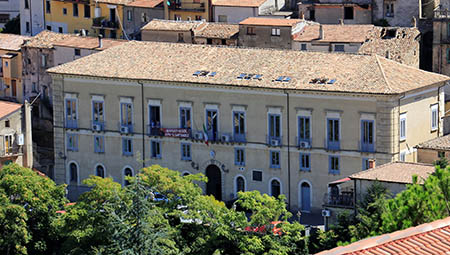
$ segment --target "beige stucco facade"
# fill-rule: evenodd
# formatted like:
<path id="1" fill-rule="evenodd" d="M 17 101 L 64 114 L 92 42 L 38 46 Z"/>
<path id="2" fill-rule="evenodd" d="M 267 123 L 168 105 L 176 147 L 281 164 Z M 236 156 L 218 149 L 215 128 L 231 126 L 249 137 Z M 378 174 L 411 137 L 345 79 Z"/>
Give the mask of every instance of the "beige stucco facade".
<path id="1" fill-rule="evenodd" d="M 95 174 L 95 169 L 100 163 L 108 176 L 123 184 L 124 168 L 132 168 L 135 175 L 142 166 L 157 164 L 182 172 L 203 173 L 208 166 L 215 165 L 220 169 L 221 198 L 226 201 L 236 196 L 236 179 L 239 175 L 245 179 L 245 190 L 257 190 L 271 195 L 271 181 L 275 179 L 280 182 L 281 193 L 287 196 L 293 211 L 301 207 L 301 183 L 307 183 L 310 187 L 311 212 L 321 210 L 328 183 L 350 175 L 362 169 L 363 159 L 374 158 L 381 164 L 399 159 L 399 153 L 413 147 L 419 143 L 438 136 L 439 131 L 430 132 L 430 105 L 444 102 L 439 97 L 438 84 L 426 90 L 391 96 L 383 95 L 350 94 L 327 92 L 287 91 L 276 89 L 237 88 L 206 84 L 169 83 L 165 82 L 106 79 L 71 76 L 64 77 L 53 74 L 53 86 L 55 149 L 55 178 L 58 183 L 70 182 L 69 167 L 71 162 L 77 165 L 79 186 L 83 179 Z M 160 105 L 161 128 L 180 128 L 180 107 L 191 108 L 192 135 L 202 130 L 205 123 L 206 109 L 216 109 L 218 114 L 218 133 L 233 136 L 233 111 L 245 112 L 245 126 L 246 142 L 212 142 L 207 146 L 204 141 L 190 138 L 180 138 L 153 136 L 148 135 L 149 115 L 149 105 Z M 373 120 L 375 128 L 375 152 L 362 152 L 360 144 L 361 138 L 361 120 Z M 298 116 L 308 116 L 311 120 L 311 148 L 300 149 L 297 144 L 298 130 Z M 280 114 L 282 146 L 271 146 L 267 144 L 269 114 Z M 326 144 L 328 118 L 340 119 L 340 150 L 328 150 Z M 132 102 L 133 134 L 124 134 L 119 131 L 121 101 Z M 105 128 L 99 132 L 92 130 L 92 101 L 103 101 Z M 76 102 L 77 128 L 64 128 L 65 113 L 64 100 L 69 98 Z M 407 113 L 407 136 L 405 141 L 399 142 L 399 113 Z M 94 153 L 94 136 L 104 136 L 105 153 Z M 245 152 L 245 166 L 235 166 L 235 148 L 243 148 Z M 300 171 L 300 152 L 310 155 L 310 171 Z M 159 141 L 161 145 L 161 158 L 151 158 L 151 141 Z M 123 156 L 123 138 L 132 138 L 132 156 Z M 181 144 L 191 144 L 191 160 L 181 160 Z M 74 135 L 78 138 L 77 150 L 69 151 L 66 144 L 68 135 Z M 280 151 L 280 168 L 270 166 L 271 151 Z M 339 173 L 330 173 L 330 156 L 339 157 Z M 262 171 L 262 181 L 253 180 L 253 170 Z M 406 153 L 406 160 L 415 161 L 415 153 Z"/>

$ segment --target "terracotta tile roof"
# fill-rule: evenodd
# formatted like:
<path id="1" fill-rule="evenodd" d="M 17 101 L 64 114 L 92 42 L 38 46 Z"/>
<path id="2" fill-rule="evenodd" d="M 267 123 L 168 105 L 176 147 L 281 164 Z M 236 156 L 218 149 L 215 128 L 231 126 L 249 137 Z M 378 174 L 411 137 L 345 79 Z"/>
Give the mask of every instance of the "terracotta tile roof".
<path id="1" fill-rule="evenodd" d="M 215 6 L 222 6 L 241 7 L 258 7 L 260 6 L 268 0 L 213 0 L 212 5 Z"/>
<path id="2" fill-rule="evenodd" d="M 304 90 L 374 94 L 398 94 L 417 89 L 440 85 L 445 81 L 449 81 L 450 77 L 421 70 L 373 55 L 346 54 L 250 48 L 221 47 L 205 45 L 131 41 L 95 54 L 47 70 L 54 73 L 113 78 L 153 80 L 172 82 L 186 82 L 234 86 Z M 263 75 L 262 80 L 252 79 L 236 79 L 242 73 L 259 74 Z M 197 77 L 192 74 L 199 70 L 206 70 L 218 73 L 213 77 Z M 336 82 L 312 83 L 312 79 L 326 77 Z M 279 82 L 274 80 L 281 76 L 288 76 L 292 79 L 288 82 Z"/>
<path id="3" fill-rule="evenodd" d="M 153 20 L 146 24 L 141 30 L 163 31 L 188 31 L 193 30 L 199 27 L 200 26 L 204 25 L 204 22 L 200 21 L 179 21 L 171 20 L 153 19 Z"/>
<path id="4" fill-rule="evenodd" d="M 373 237 L 362 240 L 343 247 L 338 247 L 331 250 L 321 252 L 316 255 L 401 255 L 412 254 L 423 255 L 430 254 L 441 255 L 450 254 L 450 217 L 429 223 L 428 223 L 391 233 Z"/>
<path id="5" fill-rule="evenodd" d="M 303 30 L 298 33 L 294 34 L 293 39 L 294 41 L 309 42 L 313 41 L 316 42 L 333 42 L 356 43 L 363 43 L 366 39 L 369 33 L 374 27 L 373 25 L 306 25 Z M 324 33 L 324 38 L 320 39 L 319 33 L 320 27 L 322 26 Z"/>
<path id="6" fill-rule="evenodd" d="M 57 33 L 46 30 L 45 30 L 33 37 L 25 43 L 24 47 L 45 48 L 52 48 L 54 43 L 60 41 L 68 39 L 73 37 L 77 37 L 76 35 L 72 34 L 65 34 Z"/>
<path id="7" fill-rule="evenodd" d="M 206 25 L 199 28 L 194 31 L 194 34 L 196 37 L 213 38 L 228 39 L 234 36 L 239 33 L 239 25 L 235 24 L 215 23 L 210 22 L 212 23 L 206 23 Z"/>
<path id="8" fill-rule="evenodd" d="M 148 8 L 154 8 L 164 2 L 162 1 L 164 0 L 135 0 L 137 1 L 130 2 L 125 5 L 128 6 L 133 7 Z"/>
<path id="9" fill-rule="evenodd" d="M 12 34 L 8 34 L 0 33 L 0 49 L 7 50 L 16 51 L 20 51 L 22 45 L 24 44 L 25 40 L 29 39 L 31 37 L 18 35 Z"/>
<path id="10" fill-rule="evenodd" d="M 412 176 L 417 174 L 419 183 L 423 183 L 426 178 L 435 171 L 435 166 L 428 164 L 417 163 L 401 162 L 392 162 L 367 170 L 359 172 L 350 176 L 351 179 L 368 180 L 376 180 L 384 182 L 405 183 L 412 183 Z"/>
<path id="11" fill-rule="evenodd" d="M 14 102 L 2 101 L 0 99 L 0 119 L 1 119 L 14 112 L 21 108 L 22 106 L 21 104 L 13 103 Z"/>
<path id="12" fill-rule="evenodd" d="M 132 1 L 133 0 L 95 0 L 99 3 L 112 4 L 122 5 L 125 5 Z"/>
<path id="13" fill-rule="evenodd" d="M 422 143 L 416 146 L 418 148 L 428 149 L 443 150 L 450 150 L 450 135 L 446 135 L 446 136 L 439 137 Z"/>
<path id="14" fill-rule="evenodd" d="M 77 48 L 90 49 L 96 49 L 101 50 L 116 46 L 126 42 L 125 40 L 103 39 L 102 40 L 103 47 L 102 48 L 98 48 L 99 44 L 98 38 L 96 37 L 89 37 L 73 36 L 60 41 L 57 41 L 52 44 L 55 46 L 60 46 Z"/>
<path id="15" fill-rule="evenodd" d="M 291 27 L 300 22 L 304 21 L 300 19 L 296 19 L 268 18 L 254 17 L 250 17 L 238 23 L 241 25 L 246 25 L 267 26 L 284 26 Z"/>

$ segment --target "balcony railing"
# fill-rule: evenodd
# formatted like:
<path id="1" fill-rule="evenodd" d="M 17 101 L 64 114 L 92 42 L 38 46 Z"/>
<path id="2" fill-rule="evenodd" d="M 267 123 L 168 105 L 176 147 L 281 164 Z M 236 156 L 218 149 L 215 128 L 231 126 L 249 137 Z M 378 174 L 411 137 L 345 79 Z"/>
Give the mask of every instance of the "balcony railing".
<path id="1" fill-rule="evenodd" d="M 23 147 L 21 146 L 11 146 L 13 147 L 5 148 L 1 148 L 0 151 L 0 157 L 10 157 L 19 155 L 23 154 Z"/>
<path id="2" fill-rule="evenodd" d="M 93 21 L 92 25 L 94 28 L 109 29 L 117 29 L 119 28 L 119 24 L 117 20 L 113 21 L 103 17 L 97 17 L 99 18 L 94 18 Z"/>
<path id="3" fill-rule="evenodd" d="M 435 10 L 434 13 L 434 18 L 437 19 L 450 19 L 450 10 Z"/>
<path id="4" fill-rule="evenodd" d="M 360 142 L 360 151 L 363 152 L 371 153 L 375 152 L 375 148 L 374 143 L 368 143 Z"/>
<path id="5" fill-rule="evenodd" d="M 77 120 L 70 120 L 66 119 L 65 122 L 65 128 L 73 129 L 77 129 L 78 127 L 78 125 Z"/>
<path id="6" fill-rule="evenodd" d="M 245 143 L 246 143 L 247 139 L 246 141 L 246 133 L 242 133 L 244 134 L 234 134 L 233 139 L 234 142 Z"/>
<path id="7" fill-rule="evenodd" d="M 354 202 L 353 191 L 343 191 L 339 194 L 337 194 L 325 193 L 324 197 L 324 201 L 323 201 L 326 206 L 330 206 L 330 207 L 334 206 L 339 207 L 344 207 L 353 208 L 354 206 Z"/>
<path id="8" fill-rule="evenodd" d="M 267 138 L 267 145 L 270 146 L 282 146 L 282 138 L 281 136 L 275 137 L 277 136 L 272 136 L 268 135 Z"/>
<path id="9" fill-rule="evenodd" d="M 147 134 L 150 136 L 170 137 L 179 138 L 192 138 L 192 133 L 190 128 L 166 128 L 159 125 L 147 125 Z"/>
<path id="10" fill-rule="evenodd" d="M 335 151 L 340 150 L 340 141 L 330 141 L 329 139 L 325 139 L 325 147 L 329 150 Z"/>
<path id="11" fill-rule="evenodd" d="M 205 4 L 204 2 L 188 1 L 171 0 L 170 2 L 169 0 L 169 8 L 173 10 L 184 10 L 201 11 L 205 11 Z"/>

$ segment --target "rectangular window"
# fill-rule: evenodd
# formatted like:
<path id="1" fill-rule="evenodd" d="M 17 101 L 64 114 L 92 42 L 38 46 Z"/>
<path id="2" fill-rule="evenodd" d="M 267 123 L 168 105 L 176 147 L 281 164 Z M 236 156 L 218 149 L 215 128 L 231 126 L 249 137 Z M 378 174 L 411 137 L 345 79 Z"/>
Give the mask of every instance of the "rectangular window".
<path id="1" fill-rule="evenodd" d="M 185 107 L 180 107 L 180 128 L 190 129 L 191 127 L 191 108 Z"/>
<path id="2" fill-rule="evenodd" d="M 270 159 L 270 168 L 280 168 L 280 151 L 270 151 L 271 158 Z"/>
<path id="3" fill-rule="evenodd" d="M 77 128 L 77 106 L 76 99 L 66 99 L 65 102 L 66 107 L 65 112 L 65 127 L 68 128 Z"/>
<path id="4" fill-rule="evenodd" d="M 218 15 L 218 18 L 219 22 L 227 22 L 227 15 Z"/>
<path id="5" fill-rule="evenodd" d="M 90 6 L 89 4 L 84 4 L 84 16 L 85 18 L 89 18 L 91 17 L 91 13 Z"/>
<path id="6" fill-rule="evenodd" d="M 272 36 L 280 36 L 280 28 L 272 28 L 271 33 Z"/>
<path id="7" fill-rule="evenodd" d="M 394 3 L 386 3 L 385 6 L 385 16 L 388 17 L 394 17 Z"/>
<path id="8" fill-rule="evenodd" d="M 445 156 L 445 151 L 439 151 L 438 154 L 438 158 L 444 158 Z"/>
<path id="9" fill-rule="evenodd" d="M 439 114 L 438 113 L 438 104 L 436 104 L 431 106 L 431 131 L 434 131 L 438 129 Z"/>
<path id="10" fill-rule="evenodd" d="M 128 156 L 134 155 L 133 154 L 133 148 L 132 139 L 128 138 L 124 138 L 122 139 L 123 143 L 122 147 L 123 149 L 123 155 Z"/>
<path id="11" fill-rule="evenodd" d="M 13 147 L 13 135 L 5 135 L 4 138 L 4 148 L 6 153 L 12 153 Z"/>
<path id="12" fill-rule="evenodd" d="M 151 157 L 154 158 L 160 159 L 161 157 L 161 143 L 158 141 L 151 141 Z"/>
<path id="13" fill-rule="evenodd" d="M 132 131 L 132 113 L 133 115 L 132 108 L 132 104 L 130 103 L 123 103 L 123 102 L 119 104 L 121 109 L 120 112 L 121 116 L 120 122 L 121 128 L 124 127 L 128 128 L 128 133 L 131 133 Z"/>
<path id="14" fill-rule="evenodd" d="M 404 114 L 400 114 L 400 141 L 402 141 L 406 139 L 406 113 L 402 113 Z"/>
<path id="15" fill-rule="evenodd" d="M 24 0 L 24 9 L 29 9 L 29 5 L 28 0 Z"/>
<path id="16" fill-rule="evenodd" d="M 58 27 L 58 31 L 59 33 L 63 33 L 63 27 Z"/>
<path id="17" fill-rule="evenodd" d="M 253 27 L 247 27 L 247 35 L 255 35 L 255 28 Z"/>
<path id="18" fill-rule="evenodd" d="M 63 11 L 63 15 L 67 15 L 67 8 L 63 8 L 62 11 Z"/>
<path id="19" fill-rule="evenodd" d="M 183 143 L 181 145 L 181 160 L 190 161 L 192 159 L 191 156 L 191 144 L 187 144 Z"/>
<path id="20" fill-rule="evenodd" d="M 329 173 L 332 174 L 340 174 L 340 166 L 339 157 L 335 156 L 329 156 Z"/>
<path id="21" fill-rule="evenodd" d="M 161 122 L 161 118 L 160 113 L 161 107 L 157 105 L 149 105 L 149 110 L 150 130 L 150 135 L 160 135 Z"/>
<path id="22" fill-rule="evenodd" d="M 310 171 L 310 154 L 304 153 L 300 153 L 300 170 L 305 171 Z"/>
<path id="23" fill-rule="evenodd" d="M 50 0 L 46 0 L 46 13 L 51 13 L 51 5 Z"/>
<path id="24" fill-rule="evenodd" d="M 350 20 L 354 19 L 354 7 L 344 7 L 344 19 L 350 19 Z"/>
<path id="25" fill-rule="evenodd" d="M 104 136 L 94 136 L 94 152 L 97 153 L 104 153 L 105 151 L 105 145 Z"/>
<path id="26" fill-rule="evenodd" d="M 328 118 L 327 121 L 327 145 L 329 150 L 339 150 L 340 148 L 340 120 L 338 119 L 334 119 Z"/>
<path id="27" fill-rule="evenodd" d="M 132 21 L 132 11 L 131 10 L 127 10 L 127 19 L 128 21 Z"/>
<path id="28" fill-rule="evenodd" d="M 372 120 L 361 120 L 361 151 L 366 152 L 374 152 L 374 121 Z"/>
<path id="29" fill-rule="evenodd" d="M 407 161 L 406 160 L 406 152 L 401 152 L 400 155 L 400 159 L 399 160 L 403 162 Z"/>
<path id="30" fill-rule="evenodd" d="M 80 56 L 81 54 L 81 50 L 79 49 L 74 49 L 74 55 L 76 56 Z"/>
<path id="31" fill-rule="evenodd" d="M 245 166 L 245 150 L 242 148 L 235 148 L 235 165 L 240 166 Z"/>
<path id="32" fill-rule="evenodd" d="M 78 135 L 74 134 L 67 134 L 67 151 L 78 151 Z"/>
<path id="33" fill-rule="evenodd" d="M 30 33 L 30 23 L 28 22 L 26 22 L 26 33 Z"/>
<path id="34" fill-rule="evenodd" d="M 362 170 L 366 170 L 369 169 L 369 159 L 367 158 L 363 158 L 362 161 Z"/>
<path id="35" fill-rule="evenodd" d="M 240 111 L 233 111 L 233 133 L 234 141 L 239 142 L 244 142 L 246 141 L 245 128 L 245 113 Z"/>
<path id="36" fill-rule="evenodd" d="M 310 122 L 311 124 L 310 117 L 308 116 L 299 116 L 298 119 L 298 134 L 299 142 L 306 142 L 310 143 L 311 138 L 310 135 Z"/>
<path id="37" fill-rule="evenodd" d="M 305 43 L 301 44 L 301 50 L 303 51 L 307 51 L 307 44 L 303 44 Z"/>
<path id="38" fill-rule="evenodd" d="M 218 128 L 218 111 L 214 109 L 206 109 L 206 126 L 208 139 L 212 141 L 215 141 L 219 139 Z"/>
<path id="39" fill-rule="evenodd" d="M 262 181 L 263 177 L 262 179 L 262 171 L 253 170 L 252 173 L 252 180 L 255 181 Z"/>
<path id="40" fill-rule="evenodd" d="M 43 67 L 47 67 L 47 55 L 43 54 L 41 56 L 41 66 Z M 51 28 L 50 29 L 51 31 Z"/>
<path id="41" fill-rule="evenodd" d="M 280 140 L 281 136 L 281 118 L 280 114 L 269 114 L 269 138 L 271 139 Z"/>
<path id="42" fill-rule="evenodd" d="M 52 27 L 49 25 L 47 25 L 46 28 L 48 31 L 52 31 Z"/>
<path id="43" fill-rule="evenodd" d="M 78 17 L 79 15 L 78 8 L 78 4 L 77 3 L 73 3 L 73 15 L 74 17 Z"/>
<path id="44" fill-rule="evenodd" d="M 345 52 L 345 46 L 343 45 L 334 45 L 334 51 L 337 52 Z"/>
<path id="45" fill-rule="evenodd" d="M 93 125 L 100 125 L 102 130 L 103 130 L 104 120 L 104 102 L 102 101 L 92 101 L 92 114 Z"/>
<path id="46" fill-rule="evenodd" d="M 179 15 L 174 15 L 174 20 L 179 21 L 181 21 L 181 16 Z"/>
<path id="47" fill-rule="evenodd" d="M 201 21 L 202 20 L 202 16 L 198 15 L 196 15 L 195 18 L 196 21 Z"/>
<path id="48" fill-rule="evenodd" d="M 446 53 L 447 64 L 450 64 L 450 48 L 447 48 Z"/>

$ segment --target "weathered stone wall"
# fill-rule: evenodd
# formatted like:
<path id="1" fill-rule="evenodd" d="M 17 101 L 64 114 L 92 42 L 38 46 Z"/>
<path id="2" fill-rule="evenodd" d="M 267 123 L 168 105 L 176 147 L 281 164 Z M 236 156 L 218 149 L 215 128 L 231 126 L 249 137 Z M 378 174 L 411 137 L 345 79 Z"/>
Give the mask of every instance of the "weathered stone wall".
<path id="1" fill-rule="evenodd" d="M 407 28 L 391 27 L 387 28 L 377 27 L 370 32 L 366 41 L 360 48 L 358 53 L 374 54 L 408 65 L 419 68 L 420 34 L 419 30 L 416 28 Z"/>

